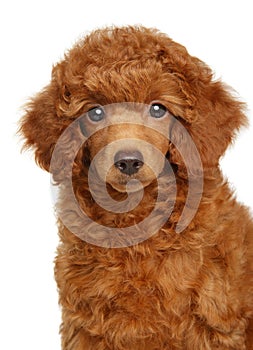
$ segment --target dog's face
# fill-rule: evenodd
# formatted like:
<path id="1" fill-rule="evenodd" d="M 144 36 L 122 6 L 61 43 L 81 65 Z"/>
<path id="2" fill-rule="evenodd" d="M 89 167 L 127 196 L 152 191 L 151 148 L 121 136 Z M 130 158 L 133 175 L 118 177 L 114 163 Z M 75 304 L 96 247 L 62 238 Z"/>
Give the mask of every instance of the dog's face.
<path id="1" fill-rule="evenodd" d="M 245 123 L 245 118 L 242 112 L 242 105 L 232 97 L 222 83 L 212 81 L 212 73 L 204 63 L 188 54 L 184 47 L 174 42 L 166 36 L 156 31 L 143 28 L 128 27 L 96 31 L 79 43 L 66 55 L 65 59 L 54 67 L 51 82 L 29 105 L 21 125 L 21 130 L 26 139 L 26 146 L 35 148 L 36 161 L 45 169 L 49 170 L 53 151 L 61 134 L 76 120 L 80 118 L 80 132 L 87 140 L 83 152 L 88 151 L 90 160 L 99 178 L 120 192 L 126 191 L 126 184 L 129 183 L 128 191 L 137 191 L 141 184 L 146 187 L 163 172 L 166 157 L 171 164 L 175 164 L 179 174 L 186 174 L 184 156 L 192 163 L 191 169 L 192 175 L 199 173 L 194 164 L 195 162 L 192 144 L 196 146 L 205 170 L 217 167 L 219 160 L 239 127 Z M 63 154 L 65 159 L 57 158 L 58 170 L 65 167 L 69 157 L 73 157 L 73 132 L 70 138 L 65 140 Z M 84 164 L 81 160 L 85 155 L 80 154 L 75 160 L 72 170 L 75 176 L 81 174 Z M 194 142 L 190 143 L 179 123 L 173 123 L 176 117 Z"/>
<path id="2" fill-rule="evenodd" d="M 84 135 L 88 139 L 87 143 L 91 162 L 101 180 L 109 184 L 119 192 L 133 192 L 147 186 L 157 178 L 163 170 L 170 145 L 170 134 L 173 125 L 174 115 L 180 115 L 182 111 L 181 105 L 184 105 L 184 96 L 179 88 L 177 79 L 163 69 L 162 65 L 154 59 L 148 60 L 142 58 L 136 62 L 112 62 L 105 70 L 98 66 L 91 65 L 85 70 L 82 90 L 77 94 L 85 100 L 81 114 L 84 112 L 80 124 L 81 129 Z"/>
<path id="3" fill-rule="evenodd" d="M 84 134 L 88 139 L 87 143 L 92 163 L 97 173 L 101 180 L 109 184 L 118 191 L 125 192 L 128 184 L 128 192 L 137 191 L 139 188 L 148 186 L 154 180 L 158 177 L 163 170 L 165 163 L 165 158 L 169 148 L 169 131 L 173 122 L 172 116 L 165 106 L 157 102 L 154 102 L 149 105 L 142 104 L 126 103 L 115 104 L 104 106 L 98 106 L 93 108 L 85 114 L 81 121 L 81 128 Z"/>

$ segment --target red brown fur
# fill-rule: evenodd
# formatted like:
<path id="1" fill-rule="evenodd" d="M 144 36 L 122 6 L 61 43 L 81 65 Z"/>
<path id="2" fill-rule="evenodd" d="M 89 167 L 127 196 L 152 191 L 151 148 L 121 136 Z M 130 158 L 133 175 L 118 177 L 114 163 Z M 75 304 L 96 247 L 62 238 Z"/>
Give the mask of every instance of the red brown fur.
<path id="1" fill-rule="evenodd" d="M 210 69 L 204 63 L 188 54 L 185 48 L 158 31 L 139 27 L 126 27 L 93 31 L 66 54 L 65 59 L 54 67 L 50 84 L 30 102 L 21 124 L 21 131 L 26 139 L 26 146 L 34 149 L 37 163 L 49 172 L 52 154 L 59 137 L 73 121 L 94 106 L 125 102 L 149 104 L 153 101 L 160 101 L 187 129 L 197 147 L 203 164 L 204 186 L 202 197 L 196 214 L 190 224 L 179 234 L 174 231 L 186 201 L 188 183 L 185 165 L 177 149 L 163 137 L 159 137 L 153 129 L 142 129 L 135 125 L 111 126 L 94 133 L 76 156 L 72 171 L 73 188 L 80 205 L 94 221 L 120 230 L 144 219 L 154 206 L 157 194 L 157 181 L 148 180 L 148 170 L 143 169 L 142 176 L 145 186 L 142 203 L 128 213 L 113 213 L 102 208 L 91 198 L 87 178 L 89 163 L 101 148 L 115 140 L 125 137 L 124 130 L 131 136 L 155 144 L 173 166 L 177 182 L 177 198 L 172 214 L 160 230 L 146 240 L 135 245 L 115 249 L 98 246 L 88 243 L 71 232 L 59 218 L 59 229 L 60 243 L 56 260 L 55 273 L 62 309 L 62 350 L 171 350 L 175 349 L 188 350 L 249 350 L 253 348 L 253 222 L 247 209 L 236 201 L 219 168 L 219 160 L 241 126 L 246 125 L 243 106 L 220 81 L 214 81 Z M 66 138 L 63 151 L 65 158 L 57 157 L 57 169 L 51 167 L 55 180 L 62 184 L 71 172 L 67 163 L 72 154 L 71 132 Z M 69 218 L 69 222 L 80 226 L 80 231 L 90 230 L 79 223 L 81 213 L 71 209 L 70 190 L 67 185 L 61 199 L 61 209 Z M 124 190 L 118 184 L 118 174 L 114 168 L 109 175 L 108 186 L 111 196 L 118 201 L 125 198 Z M 178 128 L 169 126 L 174 138 L 191 157 L 191 149 Z M 97 232 L 100 245 L 107 239 L 103 233 Z M 199 169 L 195 168 L 193 159 L 192 176 L 197 178 Z M 169 185 L 162 183 L 163 193 L 170 193 Z M 85 130 L 93 129 L 92 124 L 84 121 Z"/>

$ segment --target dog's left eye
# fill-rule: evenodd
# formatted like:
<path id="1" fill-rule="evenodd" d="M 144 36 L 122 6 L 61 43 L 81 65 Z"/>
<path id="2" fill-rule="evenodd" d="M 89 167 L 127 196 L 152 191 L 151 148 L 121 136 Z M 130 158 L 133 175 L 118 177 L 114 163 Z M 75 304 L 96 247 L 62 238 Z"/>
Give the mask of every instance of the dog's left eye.
<path id="1" fill-rule="evenodd" d="M 105 113 L 102 107 L 95 107 L 88 111 L 88 113 L 87 113 L 90 120 L 95 122 L 99 122 L 100 121 L 105 117 Z"/>
<path id="2" fill-rule="evenodd" d="M 152 117 L 156 118 L 160 118 L 164 116 L 167 112 L 167 108 L 161 104 L 157 103 L 155 103 L 151 105 L 149 112 Z"/>

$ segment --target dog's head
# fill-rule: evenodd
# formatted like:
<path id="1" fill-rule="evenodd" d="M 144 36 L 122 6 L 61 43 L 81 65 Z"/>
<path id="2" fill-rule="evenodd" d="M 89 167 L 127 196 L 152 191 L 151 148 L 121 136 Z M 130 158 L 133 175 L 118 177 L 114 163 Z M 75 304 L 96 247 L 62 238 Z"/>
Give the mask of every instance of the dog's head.
<path id="1" fill-rule="evenodd" d="M 165 35 L 155 30 L 138 27 L 127 27 L 99 30 L 88 35 L 66 54 L 65 59 L 53 67 L 51 83 L 28 104 L 26 114 L 21 123 L 21 131 L 26 139 L 26 147 L 34 147 L 36 159 L 40 166 L 49 171 L 52 154 L 60 136 L 68 129 L 63 143 L 64 147 L 56 162 L 59 169 L 51 168 L 60 182 L 70 172 L 76 176 L 83 174 L 83 168 L 93 164 L 96 175 L 118 191 L 124 192 L 130 180 L 138 180 L 146 187 L 163 172 L 166 158 L 181 176 L 189 172 L 186 165 L 185 156 L 190 164 L 190 172 L 197 177 L 199 165 L 195 156 L 197 148 L 204 169 L 217 167 L 219 160 L 241 125 L 247 122 L 242 110 L 244 105 L 237 101 L 221 82 L 212 80 L 212 71 L 200 60 L 189 55 L 184 47 L 174 42 Z M 70 170 L 68 163 L 73 156 L 73 146 L 78 138 L 84 140 L 81 150 L 76 154 Z M 137 182 L 133 181 L 130 190 L 134 191 L 138 189 Z"/>

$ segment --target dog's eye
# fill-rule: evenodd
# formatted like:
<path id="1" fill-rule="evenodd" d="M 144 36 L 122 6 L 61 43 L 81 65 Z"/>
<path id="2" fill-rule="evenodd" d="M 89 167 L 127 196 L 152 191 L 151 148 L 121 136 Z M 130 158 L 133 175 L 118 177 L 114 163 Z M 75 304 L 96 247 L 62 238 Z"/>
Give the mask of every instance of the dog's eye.
<path id="1" fill-rule="evenodd" d="M 99 122 L 100 121 L 104 118 L 105 114 L 105 113 L 102 107 L 95 107 L 88 111 L 88 113 L 87 113 L 90 120 L 95 122 Z"/>
<path id="2" fill-rule="evenodd" d="M 156 118 L 160 118 L 164 116 L 167 112 L 167 108 L 161 104 L 157 103 L 155 103 L 151 105 L 149 112 L 152 117 Z"/>

